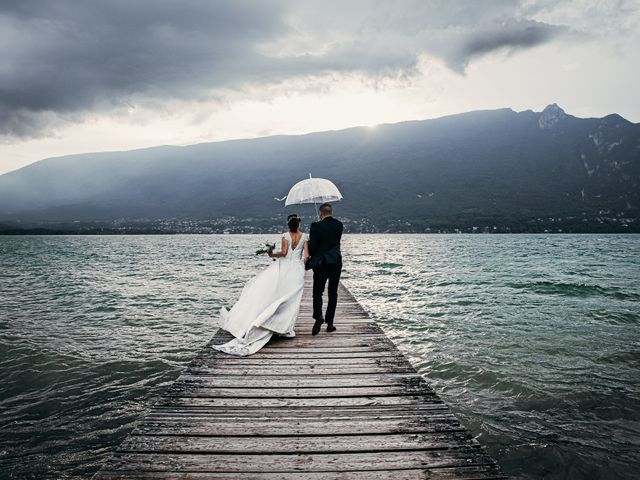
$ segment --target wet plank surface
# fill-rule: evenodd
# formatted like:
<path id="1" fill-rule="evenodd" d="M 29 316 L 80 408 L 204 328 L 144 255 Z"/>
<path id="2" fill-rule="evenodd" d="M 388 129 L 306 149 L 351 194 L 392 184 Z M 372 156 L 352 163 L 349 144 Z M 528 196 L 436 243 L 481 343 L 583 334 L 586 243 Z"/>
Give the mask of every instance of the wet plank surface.
<path id="1" fill-rule="evenodd" d="M 462 425 L 344 286 L 340 286 L 335 332 L 311 336 L 311 278 L 307 276 L 295 339 L 274 338 L 260 352 L 248 357 L 233 357 L 214 350 L 209 345 L 226 342 L 231 336 L 220 330 L 199 353 L 176 381 L 156 403 L 95 476 L 95 480 L 116 479 L 294 479 L 309 480 L 332 479 L 483 479 L 506 478 L 494 461 Z"/>

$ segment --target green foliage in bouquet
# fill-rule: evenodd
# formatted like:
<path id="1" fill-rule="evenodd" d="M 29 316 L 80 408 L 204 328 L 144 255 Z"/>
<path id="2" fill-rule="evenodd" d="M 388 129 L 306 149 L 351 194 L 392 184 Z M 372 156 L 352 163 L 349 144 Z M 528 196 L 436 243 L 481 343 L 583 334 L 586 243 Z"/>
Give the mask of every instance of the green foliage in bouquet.
<path id="1" fill-rule="evenodd" d="M 264 254 L 268 254 L 273 252 L 275 248 L 275 243 L 271 244 L 269 243 L 265 243 L 265 246 L 261 248 L 256 251 L 256 255 Z"/>

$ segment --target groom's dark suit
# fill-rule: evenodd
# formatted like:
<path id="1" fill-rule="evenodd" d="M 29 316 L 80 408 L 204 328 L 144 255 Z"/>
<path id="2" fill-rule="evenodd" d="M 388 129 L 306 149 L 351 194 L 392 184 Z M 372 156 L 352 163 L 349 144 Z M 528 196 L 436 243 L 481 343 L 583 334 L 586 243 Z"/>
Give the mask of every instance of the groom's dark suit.
<path id="1" fill-rule="evenodd" d="M 322 220 L 311 224 L 310 229 L 308 248 L 311 257 L 306 267 L 313 269 L 313 318 L 317 321 L 323 318 L 322 311 L 322 297 L 327 280 L 329 281 L 328 290 L 328 302 L 326 314 L 324 320 L 328 325 L 333 325 L 337 301 L 337 292 L 342 266 L 342 258 L 340 248 L 340 243 L 343 230 L 343 224 L 329 215 Z"/>

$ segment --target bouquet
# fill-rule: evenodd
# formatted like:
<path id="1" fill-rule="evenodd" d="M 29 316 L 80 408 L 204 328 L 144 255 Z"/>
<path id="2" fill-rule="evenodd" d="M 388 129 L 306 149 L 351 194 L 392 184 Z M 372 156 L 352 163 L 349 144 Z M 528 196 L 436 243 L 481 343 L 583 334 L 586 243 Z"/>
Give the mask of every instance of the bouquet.
<path id="1" fill-rule="evenodd" d="M 275 243 L 271 244 L 269 243 L 265 243 L 265 246 L 261 248 L 256 251 L 256 255 L 265 254 L 269 254 L 273 252 L 275 248 Z"/>

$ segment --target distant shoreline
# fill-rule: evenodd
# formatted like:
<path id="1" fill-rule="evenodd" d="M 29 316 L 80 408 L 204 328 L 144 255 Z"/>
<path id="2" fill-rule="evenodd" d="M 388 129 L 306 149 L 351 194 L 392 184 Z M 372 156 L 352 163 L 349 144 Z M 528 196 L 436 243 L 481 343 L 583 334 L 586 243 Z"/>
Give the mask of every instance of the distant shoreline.
<path id="1" fill-rule="evenodd" d="M 15 236 L 126 236 L 147 235 L 151 236 L 190 235 L 233 236 L 250 236 L 278 235 L 282 231 L 244 232 L 204 232 L 164 231 L 160 232 L 140 231 L 102 231 L 98 230 L 84 231 L 71 231 L 40 229 L 26 229 L 22 230 L 16 230 L 0 231 L 0 236 L 10 237 Z M 344 232 L 348 235 L 468 235 L 563 235 L 571 234 L 575 235 L 606 234 L 617 235 L 624 234 L 640 234 L 640 229 L 628 230 L 613 231 L 609 230 L 591 231 L 501 231 L 494 232 L 473 231 L 442 231 L 420 232 L 399 231 L 361 232 Z"/>
<path id="2" fill-rule="evenodd" d="M 450 217 L 396 217 L 383 215 L 379 217 L 360 217 L 338 216 L 345 226 L 345 233 L 354 234 L 494 234 L 526 233 L 530 234 L 597 233 L 640 233 L 640 222 L 632 217 L 563 217 L 559 216 L 495 218 L 464 216 Z M 9 220 L 0 221 L 0 235 L 121 235 L 230 234 L 278 234 L 286 229 L 281 217 L 253 218 L 236 216 L 207 219 L 183 218 L 135 219 L 59 221 Z M 315 219 L 313 215 L 303 220 L 302 229 L 306 230 Z"/>

